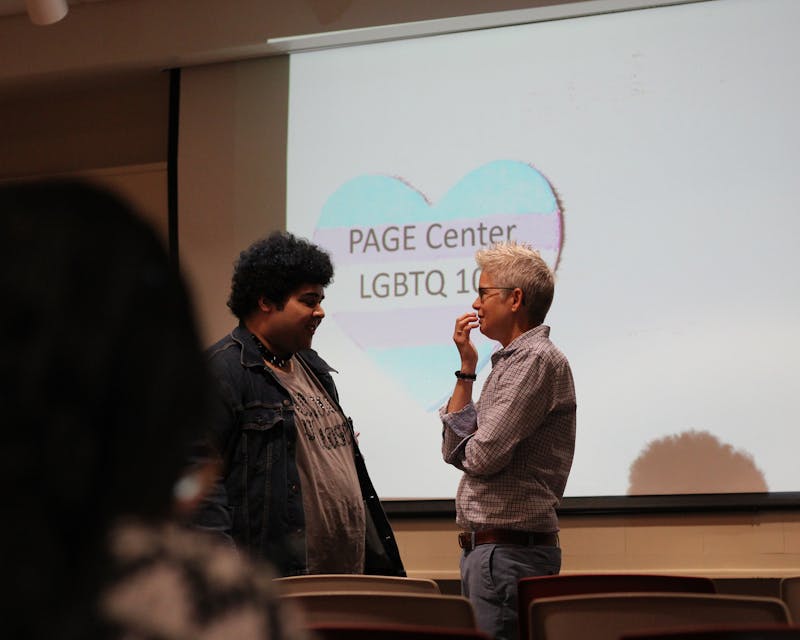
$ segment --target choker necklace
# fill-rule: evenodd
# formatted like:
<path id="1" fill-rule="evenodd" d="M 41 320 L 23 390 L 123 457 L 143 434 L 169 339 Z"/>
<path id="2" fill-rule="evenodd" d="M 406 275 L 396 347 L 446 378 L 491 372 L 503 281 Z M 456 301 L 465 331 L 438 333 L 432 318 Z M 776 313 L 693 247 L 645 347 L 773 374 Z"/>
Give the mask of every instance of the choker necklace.
<path id="1" fill-rule="evenodd" d="M 279 357 L 271 351 L 260 341 L 256 335 L 251 334 L 254 342 L 262 357 L 271 364 L 279 368 L 285 368 L 289 363 L 292 357 L 292 354 L 284 358 Z"/>

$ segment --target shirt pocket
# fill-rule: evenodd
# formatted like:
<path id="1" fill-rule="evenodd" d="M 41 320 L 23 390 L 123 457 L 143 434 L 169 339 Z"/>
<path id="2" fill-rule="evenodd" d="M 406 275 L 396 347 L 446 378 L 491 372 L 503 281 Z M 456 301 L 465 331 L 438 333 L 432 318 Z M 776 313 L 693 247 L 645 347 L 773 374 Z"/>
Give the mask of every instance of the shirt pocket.
<path id="1" fill-rule="evenodd" d="M 236 458 L 239 465 L 247 470 L 246 476 L 262 472 L 278 460 L 281 454 L 284 438 L 283 429 L 285 418 L 284 411 L 280 405 L 258 405 L 245 408 L 241 411 L 239 423 L 241 436 Z"/>
<path id="2" fill-rule="evenodd" d="M 258 405 L 245 408 L 241 411 L 239 423 L 242 431 L 267 431 L 272 429 L 284 420 L 283 411 L 281 405 Z"/>

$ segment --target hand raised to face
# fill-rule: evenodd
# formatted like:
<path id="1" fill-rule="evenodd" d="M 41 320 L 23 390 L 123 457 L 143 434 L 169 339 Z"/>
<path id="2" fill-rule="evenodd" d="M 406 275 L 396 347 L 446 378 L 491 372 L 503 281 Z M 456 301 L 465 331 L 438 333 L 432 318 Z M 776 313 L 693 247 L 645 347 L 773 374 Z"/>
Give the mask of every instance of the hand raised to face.
<path id="1" fill-rule="evenodd" d="M 470 338 L 470 334 L 472 330 L 479 327 L 478 315 L 474 312 L 468 312 L 457 318 L 453 336 L 453 340 L 459 352 L 462 361 L 461 371 L 465 373 L 474 373 L 477 366 L 478 358 L 478 352 Z"/>

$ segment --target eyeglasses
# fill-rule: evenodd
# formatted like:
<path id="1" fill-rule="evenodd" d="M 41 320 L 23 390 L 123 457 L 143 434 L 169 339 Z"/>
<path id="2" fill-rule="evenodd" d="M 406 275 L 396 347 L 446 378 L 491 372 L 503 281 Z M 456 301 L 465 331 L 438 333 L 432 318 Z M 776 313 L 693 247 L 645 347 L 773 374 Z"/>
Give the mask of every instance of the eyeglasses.
<path id="1" fill-rule="evenodd" d="M 478 295 L 481 302 L 483 303 L 488 296 L 487 292 L 491 290 L 505 290 L 512 291 L 517 287 L 478 287 Z"/>

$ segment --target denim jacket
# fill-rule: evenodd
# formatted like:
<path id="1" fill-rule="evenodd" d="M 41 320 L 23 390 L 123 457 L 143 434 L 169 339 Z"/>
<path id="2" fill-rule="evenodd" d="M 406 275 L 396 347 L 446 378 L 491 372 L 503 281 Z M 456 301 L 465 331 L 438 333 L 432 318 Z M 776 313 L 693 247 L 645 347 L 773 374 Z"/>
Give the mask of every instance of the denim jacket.
<path id="1" fill-rule="evenodd" d="M 270 368 L 265 365 L 247 329 L 241 325 L 207 350 L 211 373 L 216 378 L 219 394 L 216 400 L 212 426 L 213 445 L 222 456 L 224 467 L 221 478 L 204 502 L 196 516 L 197 526 L 231 537 L 236 546 L 272 562 L 282 575 L 296 575 L 306 573 L 305 523 L 301 485 L 296 460 L 296 433 L 291 395 L 281 386 Z M 365 573 L 403 576 L 405 573 L 392 530 L 371 482 L 356 441 L 353 436 L 355 465 L 365 505 L 367 523 Z M 332 368 L 311 349 L 297 354 L 309 367 L 338 407 L 338 394 L 331 375 Z M 352 420 L 347 420 L 352 433 Z"/>

